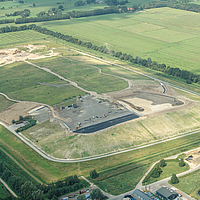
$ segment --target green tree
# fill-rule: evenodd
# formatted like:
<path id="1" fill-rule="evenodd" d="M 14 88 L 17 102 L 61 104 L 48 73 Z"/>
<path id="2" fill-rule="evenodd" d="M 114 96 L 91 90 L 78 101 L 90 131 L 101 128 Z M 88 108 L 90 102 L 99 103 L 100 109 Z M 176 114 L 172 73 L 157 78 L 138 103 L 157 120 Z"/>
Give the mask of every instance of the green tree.
<path id="1" fill-rule="evenodd" d="M 15 122 L 14 118 L 12 121 L 12 124 L 16 123 Z"/>
<path id="2" fill-rule="evenodd" d="M 91 199 L 94 200 L 101 199 L 99 200 L 103 199 L 103 194 L 99 188 L 95 188 L 97 189 L 93 189 L 93 190 L 90 195 L 91 195 Z"/>
<path id="3" fill-rule="evenodd" d="M 80 195 L 79 195 L 77 199 L 80 200 L 86 200 L 86 198 L 84 194 Z"/>
<path id="4" fill-rule="evenodd" d="M 179 163 L 180 168 L 181 167 L 184 167 L 186 165 L 183 159 L 181 159 Z"/>
<path id="5" fill-rule="evenodd" d="M 35 3 L 33 3 L 33 7 L 35 7 Z"/>
<path id="6" fill-rule="evenodd" d="M 90 177 L 94 179 L 98 177 L 99 175 L 96 171 L 95 169 L 90 172 Z"/>
<path id="7" fill-rule="evenodd" d="M 1 160 L 0 162 L 0 173 L 2 173 L 5 169 L 5 165 Z"/>
<path id="8" fill-rule="evenodd" d="M 151 171 L 151 177 L 156 178 L 158 178 L 162 172 L 162 171 L 159 165 L 154 166 L 156 167 Z"/>
<path id="9" fill-rule="evenodd" d="M 42 191 L 38 189 L 38 190 L 33 192 L 32 195 L 33 200 L 44 200 L 45 199 Z"/>
<path id="10" fill-rule="evenodd" d="M 160 160 L 160 167 L 165 167 L 167 165 L 164 159 Z"/>
<path id="11" fill-rule="evenodd" d="M 27 181 L 21 186 L 20 191 L 20 197 L 21 195 L 22 199 L 26 199 L 26 197 L 30 196 L 33 192 L 33 190 L 34 192 L 36 188 L 35 187 L 32 183 L 33 182 Z"/>
<path id="12" fill-rule="evenodd" d="M 23 121 L 23 116 L 20 115 L 19 117 L 19 121 Z"/>
<path id="13" fill-rule="evenodd" d="M 179 183 L 179 179 L 177 178 L 176 174 L 172 174 L 171 181 L 172 184 L 176 184 Z"/>

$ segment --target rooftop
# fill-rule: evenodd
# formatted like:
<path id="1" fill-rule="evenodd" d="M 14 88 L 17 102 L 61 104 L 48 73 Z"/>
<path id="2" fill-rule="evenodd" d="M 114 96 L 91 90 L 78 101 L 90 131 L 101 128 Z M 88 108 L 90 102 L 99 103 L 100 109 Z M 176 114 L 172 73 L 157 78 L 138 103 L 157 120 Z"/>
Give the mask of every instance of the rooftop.
<path id="1" fill-rule="evenodd" d="M 179 194 L 175 191 L 167 187 L 164 187 L 160 188 L 158 191 L 157 189 L 157 193 L 158 193 L 167 198 L 171 196 L 173 193 L 173 195 L 177 195 Z"/>

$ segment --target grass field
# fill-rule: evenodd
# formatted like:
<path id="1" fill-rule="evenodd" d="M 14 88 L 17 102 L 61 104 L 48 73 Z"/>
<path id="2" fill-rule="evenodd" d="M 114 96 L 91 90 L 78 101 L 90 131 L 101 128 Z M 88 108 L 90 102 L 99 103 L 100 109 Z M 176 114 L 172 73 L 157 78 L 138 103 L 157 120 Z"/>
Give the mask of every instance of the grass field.
<path id="1" fill-rule="evenodd" d="M 4 199 L 5 198 L 9 196 L 10 196 L 10 194 L 3 184 L 0 182 L 0 198 Z"/>
<path id="2" fill-rule="evenodd" d="M 9 45 L 13 45 L 21 43 L 27 43 L 32 44 L 30 43 L 49 37 L 47 36 L 34 31 L 28 30 L 24 31 L 15 32 L 0 34 L 0 48 Z"/>
<path id="3" fill-rule="evenodd" d="M 106 189 L 113 194 L 118 194 L 129 190 L 134 188 L 138 181 L 143 176 L 150 165 L 156 161 L 161 159 L 199 146 L 200 137 L 199 133 L 189 136 L 147 148 L 134 151 L 109 157 L 91 161 L 79 163 L 69 164 L 55 163 L 44 159 L 27 146 L 21 141 L 15 139 L 16 137 L 4 128 L 1 125 L 0 130 L 0 135 L 1 141 L 0 146 L 8 152 L 19 162 L 27 169 L 35 175 L 36 177 L 45 182 L 50 182 L 51 180 L 64 179 L 66 176 L 75 174 L 82 175 L 88 177 L 89 173 L 92 169 L 96 169 L 100 175 L 97 179 L 92 181 L 96 184 L 101 186 L 104 190 Z M 124 181 L 123 177 L 128 179 Z"/>
<path id="4" fill-rule="evenodd" d="M 0 95 L 0 112 L 13 104 L 15 103 L 13 102 L 8 100 L 2 95 Z"/>
<path id="5" fill-rule="evenodd" d="M 144 58 L 150 57 L 159 63 L 164 63 L 173 67 L 180 67 L 178 68 L 189 70 L 195 73 L 200 73 L 200 59 L 198 51 L 200 46 L 199 39 L 200 24 L 199 21 L 200 15 L 197 13 L 167 8 L 159 8 L 155 9 L 151 9 L 141 13 L 127 14 L 116 14 L 75 19 L 50 22 L 45 22 L 37 23 L 38 25 L 46 27 L 52 30 L 71 35 L 85 41 L 90 41 L 94 44 L 99 46 L 108 44 L 108 48 L 112 50 L 119 51 Z"/>
<path id="6" fill-rule="evenodd" d="M 59 80 L 59 78 L 46 72 L 45 72 L 25 63 L 21 62 L 17 62 L 9 65 L 4 66 L 0 68 L 0 81 L 1 89 L 0 91 L 6 94 L 11 98 L 19 100 L 33 101 L 37 102 L 44 103 L 51 105 L 64 101 L 66 99 L 76 96 L 85 94 L 86 93 L 72 86 L 67 85 L 62 87 L 56 87 L 45 85 L 38 85 L 37 82 L 54 84 L 56 85 L 67 84 L 67 82 Z"/>
<path id="7" fill-rule="evenodd" d="M 38 65 L 42 67 L 45 67 L 51 70 L 56 73 L 61 75 L 66 78 L 77 83 L 78 85 L 87 90 L 91 91 L 95 91 L 98 93 L 102 93 L 114 91 L 119 90 L 121 90 L 128 87 L 128 83 L 122 79 L 110 76 L 103 75 L 99 73 L 98 69 L 88 65 L 86 65 L 83 63 L 79 63 L 71 61 L 68 60 L 60 57 L 51 57 L 53 58 L 48 58 L 40 60 L 36 60 L 32 61 L 31 62 Z"/>
<path id="8" fill-rule="evenodd" d="M 167 160 L 165 161 L 167 165 L 166 166 L 161 168 L 162 170 L 162 174 L 161 172 L 160 177 L 156 178 L 150 177 L 150 178 L 146 183 L 148 184 L 164 179 L 172 176 L 172 174 L 178 174 L 185 171 L 189 170 L 189 167 L 187 163 L 184 167 L 180 167 L 179 164 L 179 160 L 175 159 L 172 160 Z M 158 162 L 158 164 L 156 166 L 160 164 Z"/>
<path id="9" fill-rule="evenodd" d="M 198 193 L 200 190 L 199 182 L 200 176 L 200 170 L 194 172 L 181 177 L 179 177 L 179 183 L 174 186 L 181 190 L 185 192 L 190 195 L 196 199 L 199 199 Z"/>
<path id="10" fill-rule="evenodd" d="M 27 1 L 23 4 L 24 3 L 18 3 L 17 1 L 13 2 L 11 1 L 5 2 L 1 2 L 1 4 L 0 8 L 4 7 L 5 9 L 0 11 L 2 16 L 6 14 L 7 13 L 13 13 L 16 11 L 20 11 L 25 9 L 29 9 L 31 12 L 30 17 L 36 17 L 36 14 L 42 11 L 47 11 L 52 8 L 58 8 L 59 5 L 62 5 L 64 8 L 63 14 L 64 13 L 68 12 L 66 11 L 79 10 L 88 10 L 99 9 L 103 8 L 107 6 L 105 3 L 101 4 L 91 4 L 83 6 L 75 7 L 74 4 L 78 0 L 67 0 L 63 1 L 55 0 L 57 1 L 48 0 L 50 1 L 44 0 L 41 1 L 37 0 L 25 0 Z M 134 4 L 142 4 L 149 1 L 150 0 L 129 0 L 129 3 L 125 5 L 130 7 Z M 12 16 L 8 18 L 19 18 L 20 16 L 14 17 L 16 16 Z M 35 7 L 33 7 L 33 2 L 35 5 Z"/>

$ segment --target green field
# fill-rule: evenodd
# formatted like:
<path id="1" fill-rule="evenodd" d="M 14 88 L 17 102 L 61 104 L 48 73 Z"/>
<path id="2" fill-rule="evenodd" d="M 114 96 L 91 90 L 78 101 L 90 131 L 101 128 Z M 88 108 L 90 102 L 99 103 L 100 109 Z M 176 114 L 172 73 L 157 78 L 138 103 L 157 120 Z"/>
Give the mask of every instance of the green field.
<path id="1" fill-rule="evenodd" d="M 167 164 L 165 167 L 161 167 L 162 173 L 161 172 L 160 177 L 156 178 L 150 177 L 150 179 L 145 183 L 148 184 L 164 179 L 172 176 L 172 174 L 178 174 L 185 171 L 189 170 L 189 166 L 187 163 L 184 167 L 180 167 L 179 164 L 179 160 L 175 159 L 171 160 L 165 160 L 166 165 Z M 161 164 L 159 163 L 157 164 L 156 165 L 156 166 Z"/>
<path id="2" fill-rule="evenodd" d="M 200 190 L 199 180 L 200 178 L 200 170 L 199 170 L 197 171 L 196 171 L 181 177 L 179 177 L 179 183 L 175 185 L 175 187 L 183 191 L 189 195 L 195 198 L 195 199 L 199 199 L 198 193 Z"/>
<path id="3" fill-rule="evenodd" d="M 48 36 L 39 33 L 34 31 L 28 30 L 24 31 L 15 32 L 0 34 L 0 48 L 4 47 L 8 45 L 13 45 L 21 43 L 26 43 L 31 44 L 31 43 L 36 41 L 41 40 L 48 37 Z M 5 26 L 4 24 L 3 28 Z"/>
<path id="4" fill-rule="evenodd" d="M 47 83 L 58 85 L 67 84 L 68 82 L 60 80 L 59 78 L 49 73 L 45 72 L 30 65 L 22 62 L 18 62 L 8 65 L 6 65 L 0 68 L 0 83 L 1 87 L 0 92 L 7 94 L 11 98 L 19 100 L 33 101 L 47 104 L 52 105 L 63 101 L 66 99 L 74 97 L 85 94 L 86 93 L 74 87 L 69 85 L 65 85 L 61 87 L 56 87 L 45 85 L 40 85 L 36 82 Z"/>
<path id="5" fill-rule="evenodd" d="M 63 1 L 55 0 L 54 1 L 50 0 L 41 0 L 43 1 L 35 0 L 25 0 L 27 1 L 23 4 L 24 3 L 18 3 L 16 0 L 15 2 L 9 1 L 5 2 L 1 2 L 0 7 L 0 8 L 4 7 L 5 9 L 0 11 L 2 16 L 6 14 L 7 13 L 13 13 L 16 11 L 20 11 L 25 9 L 29 9 L 31 12 L 30 17 L 36 17 L 36 14 L 42 11 L 47 11 L 52 8 L 58 8 L 59 5 L 62 5 L 64 8 L 63 14 L 64 13 L 68 12 L 66 11 L 79 10 L 88 10 L 99 9 L 109 6 L 104 3 L 102 4 L 92 4 L 83 6 L 75 7 L 73 4 L 79 0 L 67 0 Z M 125 5 L 129 7 L 130 7 L 134 4 L 142 4 L 149 1 L 150 0 L 129 0 L 129 3 Z M 8 18 L 19 18 L 22 16 L 16 16 L 18 17 L 12 16 Z M 33 7 L 33 2 L 35 5 L 35 7 Z"/>
<path id="6" fill-rule="evenodd" d="M 3 184 L 0 182 L 0 198 L 3 199 L 9 196 L 10 196 L 10 194 Z"/>
<path id="7" fill-rule="evenodd" d="M 53 180 L 64 179 L 66 176 L 75 174 L 82 175 L 88 177 L 89 173 L 92 169 L 96 169 L 100 175 L 97 179 L 92 181 L 103 189 L 107 189 L 110 193 L 115 194 L 119 194 L 134 188 L 137 183 L 145 173 L 150 165 L 156 161 L 169 156 L 174 155 L 186 150 L 194 148 L 199 146 L 200 137 L 199 133 L 189 136 L 164 143 L 147 148 L 142 149 L 118 155 L 86 162 L 77 163 L 71 164 L 66 164 L 51 162 L 45 159 L 40 156 L 33 150 L 28 147 L 21 141 L 15 139 L 16 137 L 4 128 L 1 125 L 0 130 L 0 135 L 1 141 L 0 146 L 4 149 L 10 154 L 27 169 L 31 172 L 37 177 L 41 180 L 45 182 L 50 182 L 52 178 Z M 122 180 L 127 177 L 126 181 Z"/>
<path id="8" fill-rule="evenodd" d="M 80 86 L 85 89 L 91 91 L 95 91 L 98 93 L 102 93 L 114 91 L 119 90 L 121 90 L 128 87 L 128 83 L 125 81 L 119 78 L 104 75 L 99 73 L 98 69 L 95 68 L 89 65 L 85 65 L 84 63 L 79 63 L 72 61 L 59 57 L 51 57 L 53 58 L 48 58 L 40 60 L 36 60 L 32 61 L 31 62 L 40 66 L 40 67 L 44 67 L 49 69 L 58 74 L 62 75 L 63 77 L 75 82 Z"/>
<path id="9" fill-rule="evenodd" d="M 13 102 L 8 100 L 2 95 L 0 95 L 0 112 L 13 104 L 15 103 Z"/>
<path id="10" fill-rule="evenodd" d="M 178 68 L 189 70 L 195 73 L 200 73 L 200 58 L 198 54 L 200 46 L 199 38 L 200 28 L 200 22 L 199 24 L 200 15 L 197 13 L 167 8 L 159 8 L 155 9 L 151 9 L 141 13 L 127 14 L 128 13 L 120 14 L 114 14 L 102 16 L 98 16 L 76 19 L 48 22 L 35 23 L 49 29 L 66 34 L 71 35 L 84 41 L 90 41 L 94 44 L 99 46 L 106 45 L 109 49 L 126 53 L 144 58 L 150 57 L 159 63 L 164 63 L 172 67 L 180 67 Z"/>

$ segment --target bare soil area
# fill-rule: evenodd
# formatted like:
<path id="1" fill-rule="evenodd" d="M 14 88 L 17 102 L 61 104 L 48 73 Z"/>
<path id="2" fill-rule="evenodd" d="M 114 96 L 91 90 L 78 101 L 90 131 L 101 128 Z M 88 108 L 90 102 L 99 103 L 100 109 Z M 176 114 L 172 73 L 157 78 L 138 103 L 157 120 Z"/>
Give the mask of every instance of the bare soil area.
<path id="1" fill-rule="evenodd" d="M 164 91 L 162 86 L 160 85 L 153 85 L 148 84 L 150 85 L 134 85 L 133 89 L 126 89 L 121 91 L 111 92 L 106 94 L 106 95 L 111 97 L 109 99 L 117 100 L 117 102 L 126 106 L 129 110 L 139 112 L 137 113 L 144 114 L 149 114 L 156 113 L 155 115 L 161 114 L 160 113 L 160 111 L 172 110 L 184 105 L 188 105 L 189 101 L 180 96 L 178 96 L 172 88 L 167 87 L 167 92 L 172 95 L 170 95 L 163 93 Z M 136 107 L 140 107 L 145 110 L 139 111 L 132 106 L 130 105 L 134 105 Z"/>
<path id="2" fill-rule="evenodd" d="M 14 62 L 20 61 L 24 61 L 28 59 L 37 59 L 46 58 L 47 56 L 51 56 L 58 55 L 58 53 L 54 53 L 53 50 L 49 51 L 49 55 L 43 55 L 36 53 L 30 53 L 34 50 L 40 50 L 46 47 L 45 45 L 26 45 L 22 47 L 28 49 L 28 53 L 27 51 L 20 50 L 17 48 L 10 49 L 6 49 L 0 50 L 0 66 L 7 65 L 5 64 L 10 64 Z"/>
<path id="3" fill-rule="evenodd" d="M 28 115 L 29 114 L 28 112 L 33 109 L 37 107 L 41 106 L 41 104 L 32 102 L 18 102 L 20 103 L 16 103 L 7 108 L 1 112 L 0 113 L 0 120 L 1 120 L 9 124 L 10 126 L 12 123 L 13 118 L 14 120 L 18 120 L 19 119 L 19 115 L 24 116 Z"/>
<path id="4" fill-rule="evenodd" d="M 192 156 L 191 160 L 188 160 L 188 162 L 189 162 L 191 167 L 194 168 L 198 166 L 199 164 L 200 166 L 200 148 L 198 149 L 197 149 L 193 151 L 188 152 L 186 155 L 188 157 L 185 158 L 188 158 L 190 156 Z"/>

